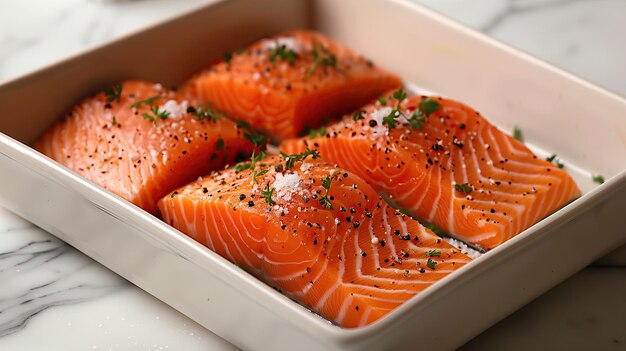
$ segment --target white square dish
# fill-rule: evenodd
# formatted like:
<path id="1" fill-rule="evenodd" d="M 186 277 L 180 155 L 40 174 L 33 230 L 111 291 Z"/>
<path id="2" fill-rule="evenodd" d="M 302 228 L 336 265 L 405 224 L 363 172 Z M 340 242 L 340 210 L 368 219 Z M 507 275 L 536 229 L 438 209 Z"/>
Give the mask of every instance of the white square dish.
<path id="1" fill-rule="evenodd" d="M 626 101 L 621 98 L 490 39 L 405 0 L 390 1 L 380 0 L 223 0 L 199 8 L 194 11 L 0 86 L 0 193 L 0 204 L 56 235 L 150 293 L 241 348 L 281 350 L 358 349 L 451 349 L 461 344 L 613 248 L 626 241 L 626 230 L 619 224 L 626 204 Z M 357 329 L 343 329 L 327 322 L 154 217 L 92 183 L 27 146 L 77 101 L 122 79 L 141 78 L 175 85 L 228 51 L 243 47 L 255 40 L 290 28 L 311 27 L 367 56 L 421 88 L 449 96 L 475 107 L 495 124 L 509 131 L 516 124 L 535 149 L 557 151 L 583 190 L 583 196 L 500 247 L 440 281 L 372 325 Z M 592 184 L 590 172 L 603 174 L 609 181 L 599 187 Z"/>

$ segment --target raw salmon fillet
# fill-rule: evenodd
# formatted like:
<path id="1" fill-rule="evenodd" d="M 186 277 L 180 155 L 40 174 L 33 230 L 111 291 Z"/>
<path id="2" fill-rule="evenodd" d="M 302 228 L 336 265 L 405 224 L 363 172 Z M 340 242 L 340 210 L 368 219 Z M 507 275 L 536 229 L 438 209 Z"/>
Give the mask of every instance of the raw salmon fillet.
<path id="1" fill-rule="evenodd" d="M 280 150 L 289 153 L 299 152 L 308 147 L 316 148 L 326 161 L 338 164 L 363 178 L 379 192 L 396 204 L 408 210 L 414 217 L 433 224 L 458 239 L 485 249 L 491 249 L 511 238 L 579 196 L 580 192 L 572 178 L 562 169 L 535 156 L 525 145 L 499 130 L 473 109 L 456 101 L 442 98 L 408 97 L 400 90 L 388 94 L 338 123 L 326 128 L 326 135 L 285 141 Z"/>
<path id="2" fill-rule="evenodd" d="M 356 327 L 371 323 L 440 279 L 469 262 L 469 258 L 411 218 L 393 209 L 362 179 L 339 168 L 308 157 L 303 160 L 294 155 L 291 160 L 273 156 L 256 163 L 256 168 L 238 172 L 232 169 L 216 173 L 181 188 L 158 201 L 164 221 L 303 304 L 344 327 Z"/>
<path id="3" fill-rule="evenodd" d="M 321 121 L 348 113 L 388 90 L 401 86 L 401 79 L 375 66 L 372 62 L 316 32 L 297 30 L 257 42 L 245 50 L 229 54 L 224 61 L 193 77 L 181 89 L 181 93 L 192 99 L 210 103 L 236 118 L 248 121 L 252 126 L 269 134 L 275 139 L 296 137 L 308 127 L 316 127 Z"/>
<path id="4" fill-rule="evenodd" d="M 167 193 L 212 170 L 221 168 L 226 164 L 232 164 L 239 153 L 249 154 L 254 146 L 243 137 L 243 132 L 230 120 L 206 114 L 206 106 L 199 112 L 184 100 L 157 84 L 139 81 L 128 81 L 83 101 L 74 107 L 68 115 L 45 133 L 35 144 L 36 149 L 99 185 L 153 214 L 157 213 L 157 201 Z"/>

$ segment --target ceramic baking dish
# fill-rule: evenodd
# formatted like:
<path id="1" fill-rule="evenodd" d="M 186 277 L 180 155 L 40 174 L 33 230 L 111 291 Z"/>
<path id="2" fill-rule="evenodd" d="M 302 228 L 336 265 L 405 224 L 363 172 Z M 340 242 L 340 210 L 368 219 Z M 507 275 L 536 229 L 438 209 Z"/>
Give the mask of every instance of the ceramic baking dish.
<path id="1" fill-rule="evenodd" d="M 626 200 L 626 102 L 619 97 L 492 40 L 408 1 L 361 0 L 228 0 L 211 3 L 179 17 L 92 50 L 0 86 L 0 194 L 0 204 L 44 228 L 168 304 L 241 348 L 270 350 L 371 349 L 450 349 L 458 346 L 605 253 L 626 241 L 626 232 L 622 224 Z M 315 28 L 369 57 L 419 87 L 461 100 L 475 107 L 505 131 L 519 125 L 529 143 L 539 152 L 557 152 L 584 191 L 583 196 L 512 240 L 452 274 L 370 326 L 356 329 L 342 329 L 317 316 L 151 215 L 99 187 L 30 148 L 29 144 L 78 100 L 126 78 L 143 78 L 168 84 L 177 84 L 227 51 L 242 47 L 262 37 L 295 27 Z M 600 173 L 609 180 L 600 187 L 591 183 L 590 173 Z"/>

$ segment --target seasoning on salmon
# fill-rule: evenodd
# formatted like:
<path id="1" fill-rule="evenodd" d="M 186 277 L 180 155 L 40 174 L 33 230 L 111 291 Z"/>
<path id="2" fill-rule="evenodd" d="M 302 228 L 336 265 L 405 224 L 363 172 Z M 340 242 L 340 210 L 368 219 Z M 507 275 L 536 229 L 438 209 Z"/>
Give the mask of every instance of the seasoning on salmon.
<path id="1" fill-rule="evenodd" d="M 401 86 L 401 79 L 376 66 L 372 62 L 318 33 L 304 30 L 297 30 L 256 42 L 245 50 L 227 55 L 224 61 L 193 77 L 180 89 L 188 98 L 210 103 L 234 117 L 248 121 L 252 126 L 269 134 L 275 139 L 296 137 L 308 127 L 314 128 L 324 120 L 340 116 L 361 106 L 385 91 Z"/>
<path id="2" fill-rule="evenodd" d="M 221 171 L 192 183 L 164 197 L 159 203 L 164 221 L 291 297 L 341 326 L 348 327 L 362 326 L 373 322 L 429 286 L 470 261 L 468 257 L 411 218 L 393 209 L 362 179 L 340 168 L 321 162 L 314 149 L 302 154 L 275 156 L 258 161 L 255 169 Z"/>
<path id="3" fill-rule="evenodd" d="M 233 121 L 206 114 L 207 105 L 199 109 L 157 84 L 139 81 L 128 81 L 114 86 L 95 96 L 86 99 L 74 107 L 68 115 L 45 133 L 35 144 L 36 149 L 104 188 L 122 197 L 153 214 L 157 213 L 157 201 L 167 193 L 211 171 L 233 163 L 238 154 L 249 154 L 253 147 Z"/>
<path id="4" fill-rule="evenodd" d="M 340 122 L 326 128 L 326 136 L 288 140 L 281 145 L 281 150 L 288 153 L 296 153 L 307 147 L 316 148 L 325 160 L 350 170 L 364 179 L 378 191 L 419 219 L 433 224 L 454 237 L 484 249 L 491 249 L 511 238 L 579 196 L 580 192 L 572 178 L 562 169 L 552 163 L 537 157 L 522 143 L 499 130 L 471 108 L 458 102 L 443 98 L 409 97 L 401 91 L 395 91 L 387 94 L 376 102 L 366 106 L 353 116 L 347 116 Z"/>

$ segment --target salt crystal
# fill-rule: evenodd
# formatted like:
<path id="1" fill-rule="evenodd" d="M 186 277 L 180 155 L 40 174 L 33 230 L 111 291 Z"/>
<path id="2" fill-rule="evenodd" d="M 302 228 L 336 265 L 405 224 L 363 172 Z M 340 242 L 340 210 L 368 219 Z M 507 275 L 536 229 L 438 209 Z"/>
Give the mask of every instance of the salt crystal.
<path id="1" fill-rule="evenodd" d="M 186 115 L 187 111 L 188 103 L 187 101 L 183 101 L 179 103 L 175 100 L 168 100 L 161 106 L 160 106 L 159 110 L 169 112 L 168 118 L 178 119 Z"/>
<path id="2" fill-rule="evenodd" d="M 293 195 L 298 192 L 301 188 L 301 179 L 299 175 L 294 173 L 286 173 L 288 174 L 277 173 L 275 181 L 273 183 L 273 187 L 275 191 L 277 201 L 282 202 L 290 201 Z"/>
<path id="3" fill-rule="evenodd" d="M 307 172 L 313 165 L 312 163 L 303 162 L 300 167 L 300 170 L 303 172 Z"/>

